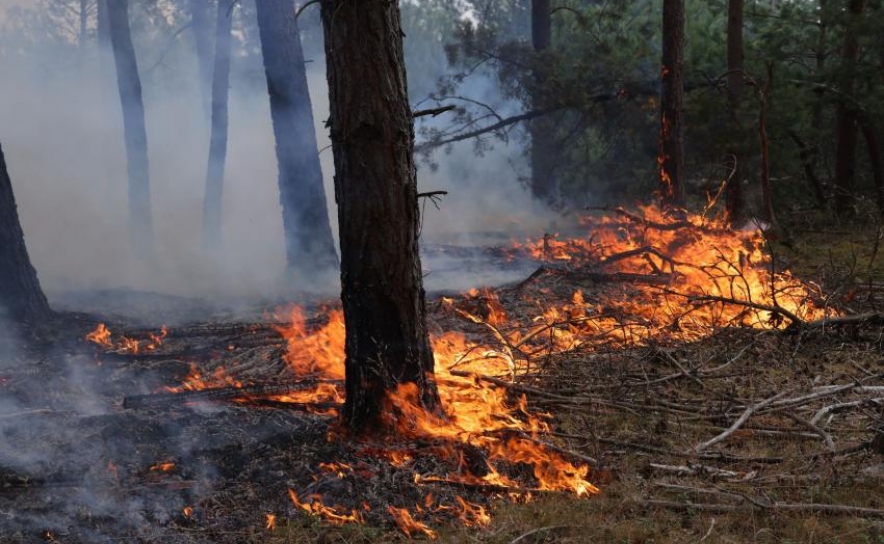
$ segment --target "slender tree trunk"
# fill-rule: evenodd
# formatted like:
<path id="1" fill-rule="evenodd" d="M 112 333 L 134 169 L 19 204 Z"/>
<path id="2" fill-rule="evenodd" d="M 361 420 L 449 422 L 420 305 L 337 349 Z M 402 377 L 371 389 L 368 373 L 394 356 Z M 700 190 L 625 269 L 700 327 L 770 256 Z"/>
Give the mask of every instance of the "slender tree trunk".
<path id="1" fill-rule="evenodd" d="M 330 126 L 336 172 L 335 189 L 340 229 L 342 298 L 346 327 L 346 401 L 342 416 L 344 424 L 356 434 L 384 426 L 384 401 L 388 394 L 402 384 L 415 391 L 415 402 L 432 411 L 441 406 L 434 379 L 434 363 L 425 321 L 425 301 L 418 248 L 419 215 L 415 167 L 413 157 L 414 134 L 412 113 L 408 100 L 398 3 L 385 0 L 323 0 L 322 7 L 330 98 Z"/>
<path id="2" fill-rule="evenodd" d="M 840 85 L 840 97 L 837 114 L 837 142 L 834 203 L 836 212 L 841 216 L 852 215 L 854 197 L 855 161 L 857 134 L 857 115 L 853 97 L 855 76 L 854 69 L 859 53 L 859 46 L 857 30 L 865 5 L 865 0 L 848 0 L 848 13 L 849 21 L 845 28 L 844 44 L 842 51 L 842 75 Z"/>
<path id="3" fill-rule="evenodd" d="M 555 126 L 550 116 L 540 116 L 530 122 L 531 145 L 530 154 L 532 195 L 539 201 L 548 203 L 553 200 L 556 186 L 554 173 L 555 141 Z M 546 78 L 543 54 L 551 45 L 551 0 L 531 0 L 531 15 L 532 45 L 537 56 L 534 77 L 535 92 L 531 100 L 531 108 L 536 110 L 545 109 L 545 99 L 542 92 Z"/>
<path id="4" fill-rule="evenodd" d="M 0 318 L 11 317 L 15 322 L 32 323 L 48 317 L 51 313 L 47 300 L 40 286 L 36 272 L 30 261 L 25 244 L 13 192 L 2 149 L 0 146 Z"/>
<path id="5" fill-rule="evenodd" d="M 742 186 L 743 176 L 742 162 L 744 158 L 738 143 L 742 141 L 742 128 L 739 119 L 739 109 L 743 91 L 744 68 L 743 37 L 743 0 L 729 0 L 727 26 L 728 103 L 730 131 L 730 142 L 728 154 L 733 162 L 733 169 L 727 182 L 726 195 L 726 208 L 728 220 L 732 226 L 739 226 L 744 221 L 745 217 Z"/>
<path id="6" fill-rule="evenodd" d="M 215 251 L 220 247 L 223 185 L 228 139 L 228 105 L 231 44 L 232 10 L 225 0 L 220 0 L 218 4 L 215 43 L 215 57 L 212 86 L 212 123 L 207 171 L 202 233 L 202 245 L 205 250 Z"/>
<path id="7" fill-rule="evenodd" d="M 884 215 L 884 162 L 882 162 L 881 149 L 881 143 L 876 128 L 871 120 L 865 119 L 861 124 L 861 126 L 869 157 L 876 194 L 877 205 L 879 210 L 879 214 Z"/>
<path id="8" fill-rule="evenodd" d="M 664 0 L 663 4 L 662 63 L 660 152 L 658 158 L 660 181 L 660 193 L 663 206 L 667 208 L 682 208 L 685 204 L 683 140 L 683 56 L 684 34 L 684 0 Z"/>
<path id="9" fill-rule="evenodd" d="M 257 5 L 258 23 L 268 87 L 278 163 L 280 196 L 282 206 L 288 268 L 290 272 L 298 272 L 308 277 L 337 268 L 338 262 L 329 220 L 306 74 L 306 68 L 292 0 L 258 0 Z"/>
<path id="10" fill-rule="evenodd" d="M 770 174 L 769 141 L 767 130 L 767 114 L 774 74 L 773 63 L 767 62 L 766 67 L 767 76 L 764 86 L 758 93 L 759 101 L 759 142 L 761 150 L 761 180 L 764 218 L 768 225 L 768 232 L 780 237 L 783 233 L 777 220 L 773 207 Z"/>
<path id="11" fill-rule="evenodd" d="M 81 49 L 85 48 L 87 42 L 88 20 L 88 15 L 89 0 L 79 0 L 79 21 L 78 40 L 78 44 Z"/>
<path id="12" fill-rule="evenodd" d="M 793 130 L 790 134 L 800 149 L 800 156 L 804 165 L 805 175 L 812 190 L 818 207 L 823 210 L 828 202 L 822 182 L 815 172 L 815 166 L 820 144 L 818 136 L 812 137 L 812 147 L 805 144 Z M 815 73 L 818 80 L 822 76 L 827 57 L 827 36 L 828 32 L 827 13 L 827 0 L 819 0 L 819 31 L 814 55 L 816 62 Z M 816 91 L 817 97 L 813 103 L 811 117 L 811 127 L 822 127 L 824 101 L 823 96 L 824 92 L 821 88 Z"/>
<path id="13" fill-rule="evenodd" d="M 189 0 L 189 8 L 191 16 L 191 30 L 193 35 L 197 57 L 200 88 L 200 96 L 205 118 L 210 120 L 212 113 L 212 105 L 214 88 L 213 75 L 212 34 L 211 16 L 212 12 L 212 0 Z M 226 4 L 226 9 L 231 9 L 231 0 L 217 0 L 219 4 Z"/>
<path id="14" fill-rule="evenodd" d="M 149 256 L 152 252 L 152 226 L 147 143 L 144 108 L 139 73 L 130 31 L 128 16 L 128 0 L 107 0 L 110 35 L 115 62 L 123 115 L 125 144 L 127 153 L 128 187 L 128 195 L 130 218 L 130 236 L 136 255 Z"/>

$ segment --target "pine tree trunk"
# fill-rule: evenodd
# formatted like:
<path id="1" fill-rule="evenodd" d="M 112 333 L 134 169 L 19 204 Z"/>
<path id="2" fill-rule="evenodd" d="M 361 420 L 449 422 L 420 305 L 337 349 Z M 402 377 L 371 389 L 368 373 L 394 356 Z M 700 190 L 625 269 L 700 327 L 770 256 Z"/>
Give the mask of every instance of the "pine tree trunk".
<path id="1" fill-rule="evenodd" d="M 663 206 L 667 208 L 681 208 L 685 206 L 683 139 L 683 56 L 684 34 L 684 0 L 664 0 L 663 5 L 661 113 L 660 148 L 658 159 L 660 182 L 660 194 Z"/>
<path id="2" fill-rule="evenodd" d="M 861 124 L 862 130 L 867 148 L 876 194 L 876 200 L 880 215 L 884 216 L 884 162 L 881 155 L 881 145 L 876 128 L 871 120 L 864 120 Z"/>
<path id="3" fill-rule="evenodd" d="M 541 202 L 549 203 L 554 199 L 556 186 L 554 173 L 555 141 L 554 133 L 555 127 L 549 116 L 540 116 L 530 122 L 531 145 L 530 154 L 531 176 L 531 188 L 533 197 Z M 532 18 L 531 23 L 533 49 L 537 54 L 534 86 L 536 90 L 531 100 L 531 108 L 535 110 L 543 109 L 547 106 L 540 90 L 544 87 L 546 77 L 544 73 L 543 52 L 549 48 L 551 43 L 551 9 L 550 0 L 532 0 L 531 5 Z"/>
<path id="4" fill-rule="evenodd" d="M 732 161 L 733 169 L 727 182 L 726 193 L 726 208 L 728 220 L 731 226 L 737 227 L 741 225 L 745 219 L 744 203 L 742 187 L 743 175 L 742 162 L 744 158 L 738 143 L 742 141 L 742 128 L 739 119 L 739 109 L 743 91 L 744 68 L 743 35 L 743 0 L 729 0 L 728 5 L 727 33 L 728 103 L 730 132 L 729 161 Z"/>
<path id="5" fill-rule="evenodd" d="M 414 384 L 417 389 L 416 400 L 429 410 L 438 409 L 440 402 L 433 377 L 434 362 L 425 321 L 425 301 L 418 248 L 419 215 L 415 167 L 413 157 L 414 133 L 412 112 L 408 101 L 398 3 L 385 0 L 322 0 L 322 8 L 330 99 L 330 124 L 335 166 L 335 190 L 340 228 L 342 297 L 346 328 L 346 401 L 342 416 L 344 424 L 356 434 L 383 426 L 383 399 L 400 384 Z"/>
<path id="6" fill-rule="evenodd" d="M 228 106 L 231 45 L 232 11 L 225 1 L 221 0 L 218 5 L 217 12 L 215 47 L 215 56 L 212 85 L 212 123 L 206 181 L 202 233 L 203 250 L 215 251 L 220 247 L 223 185 L 228 139 Z"/>
<path id="7" fill-rule="evenodd" d="M 212 51 L 212 27 L 211 23 L 212 5 L 211 0 L 189 0 L 189 8 L 191 16 L 191 30 L 193 34 L 197 57 L 200 89 L 200 96 L 203 109 L 206 119 L 210 118 L 212 114 L 212 105 L 214 89 Z M 224 9 L 226 13 L 232 9 L 229 0 L 218 0 L 218 4 L 225 4 Z"/>
<path id="8" fill-rule="evenodd" d="M 849 21 L 845 29 L 844 43 L 842 51 L 842 76 L 840 84 L 840 97 L 837 114 L 837 140 L 834 205 L 836 213 L 843 216 L 853 215 L 855 173 L 855 161 L 857 137 L 857 123 L 856 106 L 852 103 L 854 90 L 855 66 L 859 53 L 858 34 L 856 28 L 860 21 L 865 5 L 865 0 L 848 0 L 848 13 Z"/>
<path id="9" fill-rule="evenodd" d="M 123 115 L 125 144 L 127 155 L 128 185 L 128 198 L 130 217 L 130 238 L 136 254 L 148 257 L 152 251 L 152 226 L 147 143 L 145 116 L 140 79 L 128 18 L 128 0 L 107 0 L 108 18 L 111 43 L 115 62 Z"/>
<path id="10" fill-rule="evenodd" d="M 12 188 L 3 153 L 0 146 L 0 318 L 11 317 L 15 322 L 26 323 L 33 323 L 48 317 L 51 313 L 47 300 L 41 289 L 36 272 L 31 264 L 26 248 Z"/>
<path id="11" fill-rule="evenodd" d="M 306 74 L 306 67 L 292 0 L 258 0 L 257 13 L 275 138 L 279 177 L 280 198 L 282 206 L 288 269 L 307 277 L 336 269 L 338 262 L 329 220 Z"/>

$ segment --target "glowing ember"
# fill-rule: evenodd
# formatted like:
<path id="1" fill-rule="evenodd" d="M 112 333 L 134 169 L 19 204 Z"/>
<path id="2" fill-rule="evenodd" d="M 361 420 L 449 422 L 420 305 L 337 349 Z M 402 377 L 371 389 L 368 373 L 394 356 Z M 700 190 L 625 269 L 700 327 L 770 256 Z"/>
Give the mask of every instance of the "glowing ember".
<path id="1" fill-rule="evenodd" d="M 119 341 L 113 342 L 111 332 L 104 323 L 100 323 L 94 330 L 86 335 L 86 340 L 94 343 L 108 350 L 112 350 L 119 353 L 128 353 L 137 354 L 141 352 L 142 346 L 140 341 L 125 336 L 121 336 Z M 163 344 L 163 340 L 168 333 L 167 327 L 163 325 L 159 334 L 149 333 L 150 339 L 144 347 L 145 350 L 152 351 L 157 349 Z"/>
<path id="2" fill-rule="evenodd" d="M 168 386 L 164 388 L 167 392 L 176 393 L 187 391 L 194 391 L 217 387 L 229 387 L 240 388 L 244 385 L 239 381 L 228 375 L 224 369 L 219 367 L 214 371 L 213 375 L 205 379 L 195 365 L 191 364 L 190 372 L 181 385 L 172 387 Z"/>
<path id="3" fill-rule="evenodd" d="M 151 466 L 149 471 L 156 472 L 162 472 L 167 473 L 172 471 L 176 467 L 175 463 L 167 462 L 159 463 Z"/>
<path id="4" fill-rule="evenodd" d="M 268 513 L 266 516 L 265 529 L 273 531 L 276 527 L 276 515 L 272 513 Z"/>
<path id="5" fill-rule="evenodd" d="M 182 514 L 187 518 L 192 518 L 194 510 L 192 506 L 185 506 L 182 510 Z"/>
<path id="6" fill-rule="evenodd" d="M 356 523 L 362 523 L 363 519 L 361 514 L 354 509 L 348 514 L 339 512 L 334 508 L 323 505 L 321 501 L 321 495 L 317 494 L 311 494 L 305 502 L 300 501 L 296 493 L 292 490 L 288 488 L 288 493 L 291 500 L 296 507 L 311 515 L 317 516 L 333 524 Z"/>
<path id="7" fill-rule="evenodd" d="M 388 506 L 387 511 L 392 517 L 398 528 L 410 538 L 413 534 L 417 534 L 421 533 L 432 539 L 436 539 L 438 536 L 436 532 L 431 529 L 425 524 L 415 520 L 407 509 Z"/>
<path id="8" fill-rule="evenodd" d="M 107 348 L 112 348 L 113 344 L 110 340 L 111 333 L 104 323 L 99 323 L 96 329 L 86 335 L 86 340 L 90 341 L 100 346 Z"/>

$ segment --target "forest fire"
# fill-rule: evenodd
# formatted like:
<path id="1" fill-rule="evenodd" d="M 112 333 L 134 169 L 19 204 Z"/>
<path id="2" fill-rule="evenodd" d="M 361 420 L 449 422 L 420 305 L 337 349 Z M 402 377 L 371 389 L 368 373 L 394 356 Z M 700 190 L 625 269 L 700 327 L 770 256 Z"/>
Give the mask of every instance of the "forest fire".
<path id="1" fill-rule="evenodd" d="M 599 492 L 589 480 L 590 470 L 585 462 L 541 438 L 551 431 L 547 416 L 530 411 L 525 396 L 512 387 L 516 378 L 529 372 L 536 356 L 601 346 L 698 339 L 724 326 L 780 328 L 826 316 L 819 289 L 774 269 L 760 232 L 731 231 L 718 221 L 691 214 L 675 222 L 654 207 L 644 207 L 638 215 L 617 208 L 613 214 L 583 219 L 590 237 L 569 239 L 548 236 L 516 247 L 544 264 L 537 272 L 583 274 L 597 281 L 629 285 L 629 297 L 616 289 L 605 290 L 591 301 L 578 289 L 559 304 L 550 292 L 519 295 L 537 309 L 533 319 L 511 319 L 494 289 L 472 290 L 459 299 L 441 298 L 438 310 L 492 334 L 476 341 L 463 332 L 449 330 L 432 336 L 437 382 L 445 413 L 431 414 L 419 406 L 417 386 L 405 382 L 387 397 L 386 423 L 393 431 L 379 444 L 363 444 L 360 453 L 412 472 L 415 485 L 466 485 L 491 490 L 493 494 L 529 501 L 535 492 L 568 492 L 580 497 Z M 309 324 L 302 307 L 293 307 L 282 325 L 272 326 L 286 342 L 284 359 L 299 388 L 263 397 L 276 403 L 300 407 L 317 414 L 334 415 L 343 401 L 345 326 L 341 309 L 324 309 L 320 324 Z M 386 512 L 405 534 L 437 535 L 425 522 L 439 515 L 454 517 L 469 526 L 485 526 L 491 519 L 486 508 L 456 495 L 453 502 L 441 503 L 431 493 L 411 507 L 388 506 Z M 324 504 L 322 494 L 287 491 L 294 507 L 335 524 L 363 522 L 367 504 L 360 509 Z M 207 378 L 194 366 L 181 385 L 164 389 L 171 394 L 215 388 L 245 389 L 236 402 L 248 403 L 257 399 L 244 383 L 220 367 Z M 88 338 L 109 349 L 138 350 L 139 343 L 126 338 L 116 343 L 102 324 Z M 447 472 L 422 473 L 414 444 L 446 463 Z M 317 469 L 340 480 L 354 474 L 354 467 L 344 462 L 321 462 Z M 161 345 L 165 327 L 147 346 Z M 167 471 L 175 465 L 163 462 L 150 469 Z M 531 467 L 514 476 L 513 466 Z"/>

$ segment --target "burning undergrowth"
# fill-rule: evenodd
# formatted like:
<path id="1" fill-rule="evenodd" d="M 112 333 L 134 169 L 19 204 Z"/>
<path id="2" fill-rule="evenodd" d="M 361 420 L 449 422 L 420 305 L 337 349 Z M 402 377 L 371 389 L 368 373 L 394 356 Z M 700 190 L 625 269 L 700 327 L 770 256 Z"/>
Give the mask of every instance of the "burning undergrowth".
<path id="1" fill-rule="evenodd" d="M 144 534 L 148 527 L 199 528 L 204 536 L 249 528 L 257 531 L 307 515 L 333 524 L 350 523 L 396 526 L 405 534 L 435 536 L 435 524 L 452 518 L 474 527 L 489 523 L 497 500 L 528 501 L 540 494 L 560 492 L 582 497 L 595 493 L 593 459 L 562 447 L 552 435 L 556 417 L 531 407 L 525 393 L 537 393 L 552 362 L 602 350 L 697 341 L 725 327 L 784 328 L 805 325 L 827 317 L 826 304 L 818 288 L 776 271 L 760 233 L 731 231 L 698 215 L 675 220 L 647 207 L 639 216 L 620 210 L 584 221 L 588 236 L 566 239 L 558 235 L 494 250 L 502 261 L 534 259 L 537 271 L 518 284 L 429 301 L 437 380 L 447 416 L 443 418 L 416 410 L 412 390 L 405 385 L 389 398 L 392 435 L 376 441 L 353 442 L 338 436 L 333 419 L 343 400 L 344 325 L 341 311 L 333 307 L 296 308 L 261 323 L 222 324 L 116 333 L 103 325 L 88 334 L 100 348 L 93 361 L 74 355 L 74 364 L 88 366 L 96 384 L 108 380 L 119 385 L 103 389 L 105 412 L 84 422 L 68 414 L 26 414 L 30 436 L 16 438 L 37 443 L 81 442 L 88 437 L 89 453 L 65 469 L 49 470 L 48 485 L 34 478 L 46 468 L 30 463 L 5 462 L 7 485 L 40 498 L 55 480 L 102 498 L 101 505 L 84 500 L 79 514 L 51 500 L 32 510 L 32 527 L 65 531 L 48 519 L 53 505 L 69 513 L 67 519 L 108 535 L 112 505 L 126 504 L 124 534 Z M 71 434 L 46 441 L 56 424 L 38 423 L 58 417 Z"/>

